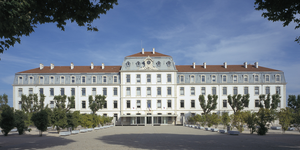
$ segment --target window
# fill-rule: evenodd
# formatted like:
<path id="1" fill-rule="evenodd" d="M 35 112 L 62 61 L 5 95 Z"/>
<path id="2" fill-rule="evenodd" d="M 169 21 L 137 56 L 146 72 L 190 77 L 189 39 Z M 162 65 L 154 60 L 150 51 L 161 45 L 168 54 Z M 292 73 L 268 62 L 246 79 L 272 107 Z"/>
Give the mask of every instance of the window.
<path id="1" fill-rule="evenodd" d="M 85 109 L 86 107 L 86 101 L 82 101 L 82 108 Z"/>
<path id="2" fill-rule="evenodd" d="M 75 96 L 75 88 L 71 88 L 71 96 Z"/>
<path id="3" fill-rule="evenodd" d="M 107 96 L 107 88 L 103 88 L 103 95 Z"/>
<path id="4" fill-rule="evenodd" d="M 184 108 L 184 100 L 180 100 L 180 108 Z"/>
<path id="5" fill-rule="evenodd" d="M 63 76 L 60 77 L 60 82 L 61 84 L 65 84 L 65 77 Z"/>
<path id="6" fill-rule="evenodd" d="M 184 95 L 184 87 L 180 87 L 180 95 Z"/>
<path id="7" fill-rule="evenodd" d="M 195 108 L 195 100 L 191 100 L 191 108 Z"/>
<path id="8" fill-rule="evenodd" d="M 195 95 L 195 87 L 191 87 L 191 95 Z"/>
<path id="9" fill-rule="evenodd" d="M 142 75 L 138 74 L 136 76 L 137 83 L 140 83 L 141 81 L 141 76 Z"/>
<path id="10" fill-rule="evenodd" d="M 159 61 L 156 63 L 157 67 L 160 67 L 161 66 L 161 62 Z"/>
<path id="11" fill-rule="evenodd" d="M 259 87 L 255 87 L 255 95 L 259 95 Z"/>
<path id="12" fill-rule="evenodd" d="M 137 108 L 141 108 L 141 100 L 137 100 Z"/>
<path id="13" fill-rule="evenodd" d="M 126 82 L 129 83 L 130 83 L 130 74 L 127 74 L 126 77 Z"/>
<path id="14" fill-rule="evenodd" d="M 151 87 L 147 87 L 147 95 L 151 95 Z"/>
<path id="15" fill-rule="evenodd" d="M 172 107 L 171 102 L 171 100 L 168 100 L 167 103 L 168 108 L 171 108 Z"/>
<path id="16" fill-rule="evenodd" d="M 31 75 L 29 78 L 29 84 L 33 84 L 33 77 Z"/>
<path id="17" fill-rule="evenodd" d="M 54 88 L 50 88 L 50 96 L 54 96 Z"/>
<path id="18" fill-rule="evenodd" d="M 280 75 L 276 75 L 275 78 L 276 82 L 280 82 Z"/>
<path id="19" fill-rule="evenodd" d="M 201 87 L 201 94 L 204 95 L 205 95 L 205 87 Z"/>
<path id="20" fill-rule="evenodd" d="M 266 87 L 265 90 L 265 94 L 270 94 L 270 87 Z"/>
<path id="21" fill-rule="evenodd" d="M 43 88 L 40 88 L 39 91 L 40 95 L 43 94 L 44 94 L 44 92 Z"/>
<path id="22" fill-rule="evenodd" d="M 107 114 L 104 113 L 103 116 L 106 117 L 107 117 Z"/>
<path id="23" fill-rule="evenodd" d="M 172 87 L 167 87 L 167 95 L 172 95 L 171 88 Z"/>
<path id="24" fill-rule="evenodd" d="M 117 101 L 115 99 L 113 103 L 114 107 L 114 108 L 118 108 L 117 105 Z"/>
<path id="25" fill-rule="evenodd" d="M 114 87 L 113 90 L 114 96 L 117 96 L 118 94 L 118 92 L 117 87 Z"/>
<path id="26" fill-rule="evenodd" d="M 280 94 L 279 95 L 281 94 L 280 90 L 281 92 L 280 87 L 276 87 L 276 94 Z"/>
<path id="27" fill-rule="evenodd" d="M 248 75 L 244 75 L 244 82 L 248 82 L 249 80 L 248 79 Z"/>
<path id="28" fill-rule="evenodd" d="M 113 76 L 113 82 L 116 83 L 118 82 L 118 77 L 117 76 Z"/>
<path id="29" fill-rule="evenodd" d="M 50 108 L 53 109 L 54 107 L 54 101 L 50 101 Z"/>
<path id="30" fill-rule="evenodd" d="M 65 95 L 65 91 L 64 88 L 61 88 L 60 90 L 60 94 L 63 95 Z"/>
<path id="31" fill-rule="evenodd" d="M 161 100 L 157 100 L 157 108 L 161 108 Z"/>
<path id="32" fill-rule="evenodd" d="M 157 87 L 157 95 L 161 95 L 161 87 Z"/>
<path id="33" fill-rule="evenodd" d="M 29 94 L 33 94 L 33 88 L 29 88 Z"/>
<path id="34" fill-rule="evenodd" d="M 227 76 L 226 75 L 222 75 L 222 82 L 224 82 L 222 83 L 227 82 Z"/>
<path id="35" fill-rule="evenodd" d="M 86 88 L 82 88 L 82 96 L 86 96 Z"/>
<path id="36" fill-rule="evenodd" d="M 114 114 L 115 121 L 119 120 L 118 119 L 118 114 Z"/>
<path id="37" fill-rule="evenodd" d="M 93 76 L 92 79 L 92 83 L 96 83 L 96 76 Z"/>
<path id="38" fill-rule="evenodd" d="M 180 83 L 184 83 L 184 75 L 181 75 L 180 78 Z"/>
<path id="39" fill-rule="evenodd" d="M 167 82 L 171 82 L 171 74 L 167 74 Z"/>
<path id="40" fill-rule="evenodd" d="M 22 101 L 19 101 L 18 104 L 20 111 L 22 108 Z"/>
<path id="41" fill-rule="evenodd" d="M 259 107 L 260 103 L 259 100 L 255 100 L 255 107 Z"/>
<path id="42" fill-rule="evenodd" d="M 75 76 L 72 76 L 71 79 L 71 83 L 74 84 L 75 84 L 76 79 Z"/>
<path id="43" fill-rule="evenodd" d="M 151 108 L 151 100 L 147 100 L 147 108 Z"/>
<path id="44" fill-rule="evenodd" d="M 205 75 L 201 75 L 201 82 L 203 83 L 207 82 L 206 81 Z"/>
<path id="45" fill-rule="evenodd" d="M 151 74 L 147 74 L 147 83 L 151 83 Z"/>
<path id="46" fill-rule="evenodd" d="M 84 76 L 82 76 L 82 84 L 85 84 L 86 82 L 86 77 Z"/>
<path id="47" fill-rule="evenodd" d="M 104 107 L 106 110 L 107 106 L 107 101 L 105 100 L 103 105 L 103 109 Z"/>
<path id="48" fill-rule="evenodd" d="M 23 89 L 21 88 L 19 88 L 18 91 L 18 96 L 21 97 L 23 93 Z"/>
<path id="49" fill-rule="evenodd" d="M 18 84 L 23 84 L 23 77 L 19 77 L 18 80 Z"/>
<path id="50" fill-rule="evenodd" d="M 216 87 L 212 87 L 212 95 L 216 95 Z"/>
<path id="51" fill-rule="evenodd" d="M 103 79 L 103 83 L 107 83 L 107 77 L 105 76 L 103 76 L 102 81 Z"/>
<path id="52" fill-rule="evenodd" d="M 248 89 L 248 87 L 244 87 L 244 94 L 246 94 L 244 95 L 249 94 Z"/>
<path id="53" fill-rule="evenodd" d="M 235 82 L 235 84 L 238 80 L 238 79 L 237 75 L 234 75 L 233 78 L 233 82 Z"/>
<path id="54" fill-rule="evenodd" d="M 196 76 L 192 75 L 191 76 L 190 82 L 193 83 L 195 82 L 195 77 Z"/>
<path id="55" fill-rule="evenodd" d="M 214 75 L 212 75 L 212 80 L 211 78 L 212 82 L 216 82 L 216 76 Z"/>
<path id="56" fill-rule="evenodd" d="M 227 108 L 227 100 L 223 100 L 223 107 Z"/>
<path id="57" fill-rule="evenodd" d="M 270 80 L 270 76 L 268 75 L 267 74 L 265 78 L 266 82 L 269 82 Z"/>
<path id="58" fill-rule="evenodd" d="M 157 82 L 161 82 L 161 74 L 157 74 Z"/>
<path id="59" fill-rule="evenodd" d="M 141 87 L 137 87 L 136 89 L 137 93 L 137 96 L 141 96 Z"/>
<path id="60" fill-rule="evenodd" d="M 257 82 L 259 81 L 259 79 L 258 75 L 254 75 L 254 81 Z"/>
<path id="61" fill-rule="evenodd" d="M 233 95 L 237 95 L 238 93 L 238 88 L 237 87 L 233 87 Z"/>
<path id="62" fill-rule="evenodd" d="M 92 88 L 92 95 L 95 96 L 96 96 L 96 88 Z"/>
<path id="63" fill-rule="evenodd" d="M 39 77 L 39 82 L 40 84 L 44 84 L 44 77 L 42 76 Z"/>
<path id="64" fill-rule="evenodd" d="M 227 87 L 223 87 L 223 95 L 227 95 Z"/>
<path id="65" fill-rule="evenodd" d="M 131 87 L 126 87 L 126 96 L 130 96 L 131 93 L 130 88 Z"/>
<path id="66" fill-rule="evenodd" d="M 247 103 L 245 103 L 244 106 L 245 107 L 249 108 L 248 107 L 249 102 Z"/>
<path id="67" fill-rule="evenodd" d="M 170 67 L 171 66 L 171 62 L 169 61 L 166 63 L 167 67 Z"/>

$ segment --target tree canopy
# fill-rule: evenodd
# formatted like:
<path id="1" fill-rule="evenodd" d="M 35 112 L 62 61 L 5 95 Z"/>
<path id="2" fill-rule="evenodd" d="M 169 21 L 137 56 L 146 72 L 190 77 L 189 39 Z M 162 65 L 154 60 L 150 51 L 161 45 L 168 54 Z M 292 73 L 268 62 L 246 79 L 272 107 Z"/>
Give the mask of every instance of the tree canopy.
<path id="1" fill-rule="evenodd" d="M 96 19 L 100 18 L 100 14 L 106 14 L 107 11 L 113 8 L 114 5 L 118 5 L 117 0 L 54 0 L 48 1 L 50 0 L 9 0 L 7 1 L 1 1 L 0 4 L 0 39 L 1 37 L 0 46 L 0 53 L 12 46 L 17 42 L 20 43 L 20 37 L 24 36 L 29 36 L 39 24 L 52 23 L 56 23 L 57 27 L 64 31 L 65 29 L 66 21 L 69 20 L 72 22 L 76 22 L 79 26 L 87 26 L 87 30 L 94 31 L 98 31 L 97 27 L 92 27 L 92 22 Z"/>
<path id="2" fill-rule="evenodd" d="M 206 96 L 208 97 L 207 104 L 204 96 L 205 95 L 200 95 L 199 98 L 200 105 L 203 110 L 203 112 L 205 115 L 209 113 L 211 111 L 216 109 L 218 96 L 216 95 L 210 95 Z"/>
<path id="3" fill-rule="evenodd" d="M 105 98 L 106 100 L 106 96 L 104 95 L 95 95 L 95 100 L 93 100 L 93 96 L 91 94 L 89 97 L 89 108 L 91 109 L 93 114 L 97 114 L 96 113 L 100 108 L 101 110 L 106 101 Z"/>
<path id="4" fill-rule="evenodd" d="M 238 110 L 239 111 L 244 109 L 244 107 L 248 106 L 249 102 L 249 96 L 250 98 L 249 94 L 243 95 L 242 97 L 239 93 L 238 95 L 232 95 L 234 96 L 228 95 L 228 102 L 235 114 Z"/>
<path id="5" fill-rule="evenodd" d="M 300 20 L 299 16 L 300 12 L 300 1 L 298 0 L 256 0 L 254 4 L 255 4 L 255 9 L 258 10 L 263 10 L 267 12 L 263 12 L 262 15 L 264 18 L 268 18 L 269 21 L 274 21 L 272 22 L 278 21 L 282 21 L 283 23 L 283 27 L 288 26 L 292 21 L 295 23 L 296 23 L 295 29 L 296 29 L 300 28 Z M 299 36 L 294 40 L 298 43 L 300 43 L 300 36 Z"/>

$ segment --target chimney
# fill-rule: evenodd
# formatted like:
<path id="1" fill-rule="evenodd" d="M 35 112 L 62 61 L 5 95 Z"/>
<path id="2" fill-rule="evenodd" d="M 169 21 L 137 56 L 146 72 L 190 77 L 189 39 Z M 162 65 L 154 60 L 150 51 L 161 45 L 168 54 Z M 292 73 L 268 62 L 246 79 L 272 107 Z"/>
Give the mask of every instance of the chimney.
<path id="1" fill-rule="evenodd" d="M 142 54 L 144 54 L 144 48 L 142 48 Z"/>
<path id="2" fill-rule="evenodd" d="M 224 68 L 227 68 L 227 62 L 224 62 Z"/>
<path id="3" fill-rule="evenodd" d="M 195 62 L 193 62 L 193 69 L 195 69 Z"/>
<path id="4" fill-rule="evenodd" d="M 92 61 L 91 64 L 91 69 L 94 69 L 94 65 Z"/>
<path id="5" fill-rule="evenodd" d="M 74 69 L 74 65 L 71 61 L 71 69 Z"/>
<path id="6" fill-rule="evenodd" d="M 247 68 L 247 62 L 244 62 L 244 68 Z"/>
<path id="7" fill-rule="evenodd" d="M 102 63 L 102 69 L 104 69 L 104 63 Z"/>
<path id="8" fill-rule="evenodd" d="M 40 69 L 41 71 L 44 67 L 44 66 L 41 62 L 40 64 Z"/>
<path id="9" fill-rule="evenodd" d="M 258 68 L 258 62 L 253 63 L 255 64 L 255 68 Z"/>
<path id="10" fill-rule="evenodd" d="M 203 68 L 206 69 L 206 62 L 203 63 Z"/>
<path id="11" fill-rule="evenodd" d="M 51 63 L 51 70 L 54 69 L 54 65 L 55 64 Z"/>
<path id="12" fill-rule="evenodd" d="M 155 48 L 153 48 L 153 54 L 155 54 Z"/>

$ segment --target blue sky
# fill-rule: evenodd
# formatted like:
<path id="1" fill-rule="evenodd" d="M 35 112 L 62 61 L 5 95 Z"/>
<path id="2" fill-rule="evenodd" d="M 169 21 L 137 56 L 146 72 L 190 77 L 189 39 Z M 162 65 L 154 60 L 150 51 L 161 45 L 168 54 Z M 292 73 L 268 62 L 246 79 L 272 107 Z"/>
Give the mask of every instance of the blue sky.
<path id="1" fill-rule="evenodd" d="M 9 104 L 12 105 L 12 86 L 14 74 L 18 72 L 39 67 L 39 63 L 49 66 L 52 63 L 57 66 L 69 66 L 72 61 L 75 66 L 88 66 L 92 61 L 96 65 L 103 63 L 106 65 L 121 65 L 124 57 L 141 51 L 141 47 L 145 48 L 145 51 L 151 51 L 153 47 L 158 52 L 172 56 L 177 65 L 187 65 L 195 62 L 199 65 L 205 62 L 209 65 L 220 65 L 226 62 L 230 65 L 233 64 L 253 63 L 258 61 L 260 66 L 267 67 L 284 71 L 287 84 L 287 95 L 296 95 L 300 94 L 300 45 L 294 42 L 295 37 L 299 35 L 299 30 L 294 30 L 295 24 L 291 24 L 287 27 L 283 27 L 281 22 L 271 22 L 261 16 L 262 11 L 256 11 L 254 8 L 254 0 L 240 1 L 242 0 L 214 0 L 208 1 L 190 0 L 120 0 L 118 5 L 97 20 L 93 21 L 93 26 L 98 26 L 99 32 L 93 32 L 87 31 L 86 27 L 80 27 L 75 23 L 67 22 L 65 32 L 58 29 L 55 24 L 48 24 L 38 25 L 34 32 L 29 36 L 21 38 L 21 44 L 17 44 L 0 55 L 0 94 L 6 93 L 9 97 Z"/>

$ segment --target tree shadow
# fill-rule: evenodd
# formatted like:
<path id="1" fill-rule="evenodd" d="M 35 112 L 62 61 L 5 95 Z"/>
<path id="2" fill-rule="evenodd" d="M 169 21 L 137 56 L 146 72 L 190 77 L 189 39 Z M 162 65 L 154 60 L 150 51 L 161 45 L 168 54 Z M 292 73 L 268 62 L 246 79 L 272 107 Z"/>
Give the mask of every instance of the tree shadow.
<path id="1" fill-rule="evenodd" d="M 96 139 L 108 144 L 113 145 L 125 146 L 124 148 L 150 149 L 160 150 L 167 149 L 187 149 L 191 150 L 196 149 L 242 149 L 281 149 L 284 147 L 292 147 L 299 146 L 299 142 L 295 141 L 286 143 L 285 140 L 273 138 L 272 139 L 268 138 L 256 138 L 259 136 L 247 136 L 241 135 L 237 136 L 233 136 L 225 134 L 218 134 L 220 133 L 205 135 L 200 135 L 178 134 L 163 134 L 125 134 L 109 135 L 97 138 Z"/>
<path id="2" fill-rule="evenodd" d="M 41 149 L 48 148 L 65 145 L 75 142 L 74 140 L 66 139 L 62 137 L 54 136 L 50 136 L 44 135 L 41 137 L 37 135 L 20 135 L 15 134 L 7 136 L 1 135 L 0 138 L 0 149 Z"/>

